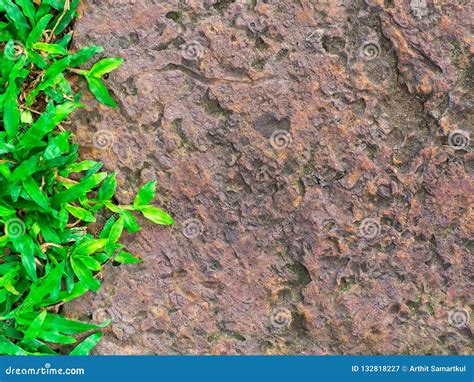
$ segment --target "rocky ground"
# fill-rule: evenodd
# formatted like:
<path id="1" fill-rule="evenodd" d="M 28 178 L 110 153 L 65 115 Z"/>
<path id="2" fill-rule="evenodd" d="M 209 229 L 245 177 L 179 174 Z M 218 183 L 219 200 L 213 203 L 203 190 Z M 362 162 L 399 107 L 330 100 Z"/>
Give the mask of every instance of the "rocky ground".
<path id="1" fill-rule="evenodd" d="M 66 306 L 64 311 L 71 317 L 97 321 L 114 318 L 96 352 L 100 354 L 462 354 L 473 353 L 474 265 L 473 251 L 473 154 L 468 140 L 473 124 L 472 3 L 462 0 L 84 0 L 75 30 L 75 46 L 104 45 L 106 55 L 125 57 L 125 65 L 107 81 L 119 103 L 119 110 L 104 109 L 86 96 L 90 108 L 74 116 L 77 141 L 86 147 L 82 156 L 102 160 L 108 169 L 118 171 L 121 203 L 130 202 L 140 185 L 155 178 L 159 183 L 158 205 L 175 216 L 177 224 L 171 229 L 144 224 L 143 232 L 126 240 L 129 248 L 143 258 L 143 264 L 107 268 L 101 291 Z"/>

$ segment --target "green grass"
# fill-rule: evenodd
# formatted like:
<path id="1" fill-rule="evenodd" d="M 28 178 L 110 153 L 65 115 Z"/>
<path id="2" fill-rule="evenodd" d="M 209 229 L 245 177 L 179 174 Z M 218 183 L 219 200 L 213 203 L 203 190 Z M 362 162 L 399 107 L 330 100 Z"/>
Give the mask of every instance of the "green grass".
<path id="1" fill-rule="evenodd" d="M 141 261 L 125 250 L 119 242 L 123 230 L 134 233 L 141 229 L 134 215 L 139 214 L 157 224 L 166 225 L 174 224 L 171 217 L 151 204 L 156 192 L 156 182 L 150 182 L 140 189 L 132 205 L 118 205 L 114 203 L 114 194 L 117 186 L 116 175 L 101 171 L 102 163 L 91 160 L 78 161 L 78 146 L 73 143 L 71 133 L 63 129 L 61 125 L 73 111 L 84 106 L 80 102 L 81 94 L 74 94 L 68 79 L 77 76 L 84 77 L 97 100 L 111 107 L 117 107 L 103 83 L 102 76 L 121 66 L 122 58 L 109 58 L 101 60 L 87 70 L 82 67 L 103 49 L 98 46 L 91 46 L 74 53 L 68 49 L 72 34 L 67 30 L 76 15 L 77 0 L 0 0 L 0 112 L 1 116 L 0 139 L 0 355 L 44 355 L 57 354 L 54 349 L 73 349 L 70 354 L 79 355 L 89 354 L 102 335 L 99 329 L 109 324 L 96 325 L 69 320 L 56 313 L 60 305 L 78 297 L 89 291 L 98 291 L 100 284 L 97 274 L 106 262 L 133 263 Z M 109 216 L 99 234 L 93 236 L 87 225 L 96 222 L 96 215 Z M 89 336 L 77 346 L 77 335 L 89 331 Z"/>

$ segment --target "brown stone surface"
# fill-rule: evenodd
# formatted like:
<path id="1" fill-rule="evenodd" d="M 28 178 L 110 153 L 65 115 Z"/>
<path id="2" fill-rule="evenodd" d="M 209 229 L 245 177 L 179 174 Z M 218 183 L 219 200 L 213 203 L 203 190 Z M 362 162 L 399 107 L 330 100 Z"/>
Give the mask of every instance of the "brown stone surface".
<path id="1" fill-rule="evenodd" d="M 143 232 L 125 239 L 130 249 L 144 258 L 142 265 L 109 267 L 103 275 L 103 289 L 65 307 L 68 316 L 100 321 L 109 316 L 114 320 L 96 351 L 100 354 L 380 354 L 420 353 L 465 354 L 474 352 L 472 329 L 474 259 L 472 254 L 473 210 L 473 155 L 469 145 L 456 151 L 454 131 L 470 132 L 473 123 L 472 40 L 470 36 L 472 5 L 465 0 L 369 0 L 363 1 L 255 0 L 85 0 L 75 30 L 75 45 L 102 44 L 107 55 L 123 56 L 127 62 L 107 80 L 120 105 L 117 111 L 100 107 L 86 95 L 92 111 L 75 114 L 76 139 L 85 146 L 83 157 L 100 158 L 108 169 L 118 170 L 120 202 L 129 202 L 140 185 L 151 179 L 159 180 L 158 204 L 171 213 L 178 223 L 171 229 L 144 224 Z M 109 140 L 100 151 L 97 136 Z"/>

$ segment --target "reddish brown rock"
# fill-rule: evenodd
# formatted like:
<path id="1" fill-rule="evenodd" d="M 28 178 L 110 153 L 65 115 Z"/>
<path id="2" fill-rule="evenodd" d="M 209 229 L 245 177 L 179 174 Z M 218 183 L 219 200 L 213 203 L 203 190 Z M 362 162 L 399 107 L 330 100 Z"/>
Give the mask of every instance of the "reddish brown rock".
<path id="1" fill-rule="evenodd" d="M 150 179 L 159 180 L 159 205 L 174 215 L 177 222 L 171 230 L 146 224 L 139 234 L 126 240 L 130 249 L 144 258 L 143 264 L 107 268 L 101 290 L 65 307 L 71 317 L 114 320 L 96 351 L 101 354 L 406 354 L 472 354 L 473 262 L 472 249 L 473 159 L 467 136 L 472 128 L 472 39 L 468 31 L 472 6 L 467 1 L 286 1 L 202 0 L 136 1 L 84 1 L 75 30 L 75 45 L 104 44 L 106 54 L 125 57 L 125 65 L 107 80 L 120 105 L 117 111 L 105 109 L 88 99 L 94 111 L 75 114 L 76 139 L 86 147 L 82 156 L 102 159 L 108 169 L 119 171 L 120 202 L 129 203 L 139 186 Z M 92 145 L 98 132 L 108 139 L 102 151 Z"/>

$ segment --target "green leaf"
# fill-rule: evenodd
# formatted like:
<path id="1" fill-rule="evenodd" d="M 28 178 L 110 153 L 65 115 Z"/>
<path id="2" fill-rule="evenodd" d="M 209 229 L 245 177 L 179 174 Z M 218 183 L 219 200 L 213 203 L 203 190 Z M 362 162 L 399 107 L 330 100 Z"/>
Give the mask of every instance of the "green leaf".
<path id="1" fill-rule="evenodd" d="M 80 207 L 76 207 L 69 204 L 64 207 L 72 214 L 70 215 L 72 215 L 78 219 L 87 222 L 96 222 L 95 218 L 90 212 L 85 209 Z"/>
<path id="2" fill-rule="evenodd" d="M 61 46 L 57 44 L 41 43 L 35 43 L 31 45 L 34 49 L 43 51 L 44 52 L 55 54 L 66 56 L 68 55 L 68 51 L 64 48 Z"/>
<path id="3" fill-rule="evenodd" d="M 25 333 L 23 340 L 29 340 L 37 338 L 38 335 L 41 329 L 47 314 L 47 310 L 44 310 L 33 320 L 28 329 Z"/>
<path id="4" fill-rule="evenodd" d="M 111 211 L 115 213 L 120 213 L 121 211 L 121 209 L 117 206 L 112 203 L 108 202 L 109 201 L 104 201 L 103 204 Z"/>
<path id="5" fill-rule="evenodd" d="M 124 226 L 126 230 L 130 233 L 135 233 L 139 231 L 140 231 L 141 227 L 140 226 L 137 222 L 135 218 L 130 211 L 128 211 L 124 210 L 122 214 L 123 214 L 124 220 Z"/>
<path id="6" fill-rule="evenodd" d="M 59 11 L 63 11 L 65 7 L 65 0 L 43 0 L 43 3 L 46 4 L 50 5 L 50 6 Z"/>
<path id="7" fill-rule="evenodd" d="M 48 313 L 42 327 L 43 331 L 51 331 L 66 334 L 70 334 L 72 335 L 82 333 L 91 330 L 95 330 L 106 326 L 111 322 L 109 320 L 100 325 L 91 324 L 67 319 L 59 315 L 55 314 Z M 32 320 L 36 317 L 36 313 L 21 313 L 16 319 L 19 324 L 25 325 L 29 325 Z"/>
<path id="8" fill-rule="evenodd" d="M 30 28 L 26 19 L 22 12 L 17 5 L 12 3 L 11 0 L 4 0 L 3 5 L 6 11 L 8 18 L 13 21 L 13 24 L 22 40 L 25 41 L 27 37 Z"/>
<path id="9" fill-rule="evenodd" d="M 55 138 L 51 138 L 46 149 L 44 153 L 44 160 L 50 160 L 55 159 L 59 157 L 63 154 L 69 151 L 70 147 L 69 143 L 69 139 L 70 133 L 68 132 L 58 134 Z"/>
<path id="10" fill-rule="evenodd" d="M 83 179 L 80 184 L 74 186 L 64 191 L 58 193 L 54 195 L 51 199 L 51 203 L 53 207 L 54 207 L 71 202 L 85 196 L 89 192 L 101 183 L 107 175 L 106 173 L 100 173 L 92 176 L 88 178 Z"/>
<path id="11" fill-rule="evenodd" d="M 66 11 L 60 15 L 58 15 L 55 21 L 55 25 L 57 25 L 55 31 L 55 35 L 58 35 L 62 33 L 66 27 L 70 24 L 74 17 L 76 13 L 76 9 L 79 3 L 79 0 L 70 0 L 69 6 L 69 10 Z"/>
<path id="12" fill-rule="evenodd" d="M 108 73 L 109 73 L 114 70 L 121 66 L 123 62 L 123 58 L 107 58 L 97 62 L 97 63 L 93 65 L 89 72 L 89 76 L 99 78 Z"/>
<path id="13" fill-rule="evenodd" d="M 20 113 L 18 108 L 16 79 L 18 75 L 19 70 L 24 64 L 24 60 L 20 60 L 20 61 L 16 63 L 11 72 L 9 76 L 9 80 L 7 89 L 5 93 L 3 104 L 3 117 L 4 127 L 7 134 L 10 138 L 15 137 L 18 133 L 18 127 L 19 125 Z"/>
<path id="14" fill-rule="evenodd" d="M 27 176 L 23 181 L 23 186 L 25 190 L 36 204 L 37 204 L 42 208 L 46 210 L 50 210 L 50 206 L 48 198 L 44 194 L 40 189 L 36 182 L 32 176 Z"/>
<path id="15" fill-rule="evenodd" d="M 98 101 L 110 107 L 114 108 L 118 107 L 116 103 L 110 95 L 107 89 L 100 79 L 94 77 L 86 76 L 86 79 L 88 83 L 90 91 L 92 92 Z"/>
<path id="16" fill-rule="evenodd" d="M 56 285 L 60 282 L 64 268 L 64 263 L 61 263 L 53 269 L 46 275 L 40 280 L 32 286 L 27 296 L 19 307 L 18 307 L 8 315 L 7 314 L 6 318 L 10 318 L 14 313 L 27 311 L 31 311 L 33 307 L 37 305 L 41 302 L 43 298 L 49 294 L 55 285 Z"/>
<path id="17" fill-rule="evenodd" d="M 124 227 L 124 218 L 122 215 L 112 226 L 110 231 L 109 238 L 109 243 L 116 243 L 120 238 L 122 234 Z"/>
<path id="18" fill-rule="evenodd" d="M 27 45 L 27 46 L 31 46 L 34 43 L 38 42 L 41 37 L 43 33 L 53 16 L 49 14 L 44 16 L 43 16 L 32 30 L 29 35 L 26 41 Z"/>
<path id="19" fill-rule="evenodd" d="M 6 284 L 15 278 L 18 274 L 20 268 L 19 266 L 15 264 L 16 265 L 11 264 L 12 266 L 12 268 L 8 269 L 8 271 L 1 277 L 0 278 L 0 285 L 1 287 L 5 287 Z"/>
<path id="20" fill-rule="evenodd" d="M 95 253 L 101 250 L 109 243 L 109 239 L 97 239 L 95 240 L 87 240 L 82 243 L 76 247 L 72 254 L 74 256 L 87 256 Z"/>
<path id="21" fill-rule="evenodd" d="M 21 260 L 22 264 L 28 275 L 33 281 L 37 281 L 36 265 L 34 253 L 35 252 L 34 245 L 32 238 L 28 234 L 24 234 L 17 238 L 13 239 L 13 243 L 15 250 L 21 254 Z"/>
<path id="22" fill-rule="evenodd" d="M 27 96 L 26 101 L 26 106 L 31 106 L 35 101 L 38 94 L 42 91 L 44 91 L 53 86 L 59 83 L 59 82 L 63 77 L 62 73 L 70 64 L 71 56 L 69 56 L 54 62 L 46 71 L 43 77 L 43 81 Z M 75 104 L 72 101 L 71 104 Z"/>
<path id="23" fill-rule="evenodd" d="M 16 211 L 10 208 L 6 207 L 0 205 L 0 217 L 7 217 L 15 214 L 16 212 Z"/>
<path id="24" fill-rule="evenodd" d="M 90 353 L 100 340 L 103 334 L 102 332 L 96 332 L 87 338 L 73 350 L 69 353 L 69 355 L 74 356 L 80 356 L 89 355 Z"/>
<path id="25" fill-rule="evenodd" d="M 37 222 L 40 228 L 40 231 L 45 241 L 51 243 L 60 244 L 60 240 L 58 234 L 52 225 L 52 219 L 48 216 L 43 216 L 43 217 L 37 220 Z"/>
<path id="26" fill-rule="evenodd" d="M 74 68 L 79 66 L 85 63 L 91 59 L 94 55 L 103 51 L 103 47 L 99 46 L 91 46 L 81 49 L 81 50 L 70 57 L 70 67 Z"/>
<path id="27" fill-rule="evenodd" d="M 160 209 L 157 208 L 152 206 L 141 206 L 143 207 L 139 207 L 139 211 L 141 211 L 142 212 L 144 217 L 149 220 L 155 223 L 155 224 L 164 225 L 170 225 L 174 224 L 174 220 L 166 213 Z"/>
<path id="28" fill-rule="evenodd" d="M 36 11 L 35 7 L 32 1 L 33 0 L 15 0 L 21 8 L 23 12 L 23 13 L 28 19 L 29 20 L 31 25 L 35 25 L 36 23 L 35 17 Z"/>
<path id="29" fill-rule="evenodd" d="M 111 216 L 106 222 L 103 227 L 99 237 L 101 239 L 106 239 L 109 237 L 110 231 L 112 227 L 116 220 L 114 216 Z"/>
<path id="30" fill-rule="evenodd" d="M 128 252 L 122 251 L 114 258 L 114 262 L 115 261 L 122 264 L 131 264 L 138 263 L 142 262 L 142 260 L 138 258 L 133 256 L 132 254 Z"/>
<path id="31" fill-rule="evenodd" d="M 100 286 L 100 282 L 94 278 L 92 273 L 90 269 L 85 265 L 81 258 L 76 256 L 71 258 L 71 265 L 74 272 L 78 278 L 86 287 L 94 292 L 98 290 Z"/>
<path id="32" fill-rule="evenodd" d="M 5 355 L 14 355 L 18 356 L 23 355 L 27 355 L 28 353 L 24 350 L 18 346 L 14 344 L 2 335 L 0 335 L 0 354 Z"/>
<path id="33" fill-rule="evenodd" d="M 68 173 L 73 172 L 80 172 L 88 170 L 99 164 L 100 163 L 90 160 L 84 160 L 84 161 L 77 163 L 72 164 L 68 166 L 67 171 Z"/>
<path id="34" fill-rule="evenodd" d="M 63 344 L 73 344 L 77 342 L 77 341 L 74 337 L 68 336 L 55 332 L 48 331 L 44 331 L 39 333 L 37 337 L 42 340 L 52 343 Z"/>
<path id="35" fill-rule="evenodd" d="M 20 142 L 27 144 L 29 142 L 35 142 L 43 138 L 47 134 L 51 132 L 57 125 L 63 121 L 75 110 L 79 107 L 84 107 L 81 104 L 67 101 L 60 105 L 55 106 L 51 103 L 49 104 L 47 109 L 36 121 L 26 133 L 22 135 Z"/>
<path id="36" fill-rule="evenodd" d="M 136 209 L 140 206 L 144 206 L 148 204 L 155 198 L 156 190 L 156 186 L 157 182 L 155 181 L 150 181 L 141 188 L 138 192 L 133 204 Z"/>
<path id="37" fill-rule="evenodd" d="M 117 185 L 116 177 L 116 173 L 114 172 L 107 177 L 102 185 L 99 189 L 98 194 L 98 199 L 101 200 L 110 200 L 113 196 L 115 192 Z"/>
<path id="38" fill-rule="evenodd" d="M 77 257 L 92 271 L 100 271 L 102 268 L 99 262 L 97 261 L 92 257 L 89 257 L 83 256 L 81 257 Z"/>
<path id="39" fill-rule="evenodd" d="M 32 156 L 23 162 L 15 169 L 10 177 L 10 182 L 15 183 L 35 173 L 38 169 L 38 165 L 41 155 L 37 154 Z"/>

